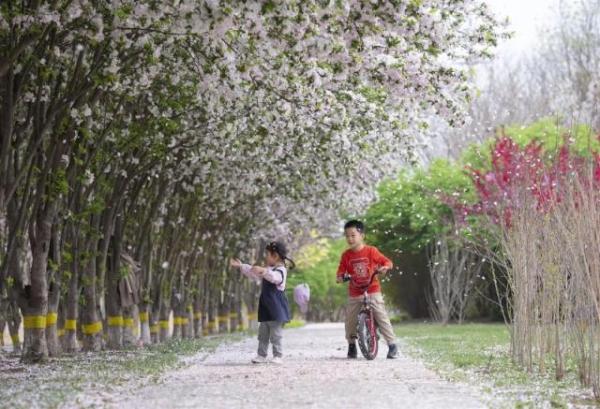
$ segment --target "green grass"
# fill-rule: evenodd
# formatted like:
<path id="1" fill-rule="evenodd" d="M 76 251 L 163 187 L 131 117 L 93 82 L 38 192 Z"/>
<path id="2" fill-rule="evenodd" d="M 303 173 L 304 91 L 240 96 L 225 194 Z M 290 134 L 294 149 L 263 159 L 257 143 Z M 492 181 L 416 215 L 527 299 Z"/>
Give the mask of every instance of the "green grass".
<path id="1" fill-rule="evenodd" d="M 50 359 L 46 363 L 35 365 L 22 365 L 16 356 L 0 356 L 0 407 L 23 408 L 39 407 L 50 408 L 67 406 L 103 407 L 100 392 L 105 393 L 116 392 L 124 386 L 132 390 L 138 386 L 159 382 L 161 376 L 165 371 L 186 365 L 182 358 L 205 352 L 210 354 L 220 343 L 238 341 L 246 334 L 222 335 L 200 339 L 170 341 L 162 344 L 148 346 L 142 349 L 115 351 L 104 351 L 96 353 L 82 353 Z M 99 395 L 100 402 L 80 401 L 85 391 L 85 397 Z"/>
<path id="2" fill-rule="evenodd" d="M 485 370 L 500 363 L 505 364 L 508 357 L 509 334 L 503 324 L 471 324 L 442 326 L 437 324 L 407 324 L 398 326 L 396 332 L 402 338 L 407 340 L 410 345 L 417 347 L 434 363 L 438 366 L 446 366 L 451 365 L 457 368 L 474 368 Z M 504 353 L 497 354 L 498 350 Z"/>
<path id="3" fill-rule="evenodd" d="M 303 326 L 307 323 L 305 321 L 297 319 L 292 319 L 289 323 L 285 324 L 285 328 L 287 329 L 304 327 Z"/>
<path id="4" fill-rule="evenodd" d="M 499 407 L 530 408 L 545 407 L 562 408 L 574 403 L 596 404 L 590 400 L 590 393 L 579 388 L 574 366 L 569 364 L 566 377 L 561 381 L 556 381 L 551 370 L 544 373 L 529 373 L 512 362 L 509 349 L 510 341 L 508 329 L 504 324 L 483 324 L 443 325 L 427 323 L 405 324 L 396 326 L 396 333 L 405 344 L 408 354 L 423 359 L 427 366 L 449 380 L 470 383 L 484 392 L 488 397 L 492 406 L 497 406 L 498 401 L 503 403 Z M 552 362 L 548 362 L 548 368 L 552 368 Z"/>

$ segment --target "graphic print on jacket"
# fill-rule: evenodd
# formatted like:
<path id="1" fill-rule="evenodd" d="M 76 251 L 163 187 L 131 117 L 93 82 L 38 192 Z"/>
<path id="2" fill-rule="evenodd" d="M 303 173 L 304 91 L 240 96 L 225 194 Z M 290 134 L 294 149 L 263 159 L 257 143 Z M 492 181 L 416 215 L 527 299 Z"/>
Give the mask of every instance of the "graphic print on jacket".
<path id="1" fill-rule="evenodd" d="M 354 273 L 353 279 L 357 286 L 364 286 L 368 284 L 370 279 L 369 268 L 369 259 L 365 257 L 360 257 L 362 258 L 358 258 L 350 260 Z"/>

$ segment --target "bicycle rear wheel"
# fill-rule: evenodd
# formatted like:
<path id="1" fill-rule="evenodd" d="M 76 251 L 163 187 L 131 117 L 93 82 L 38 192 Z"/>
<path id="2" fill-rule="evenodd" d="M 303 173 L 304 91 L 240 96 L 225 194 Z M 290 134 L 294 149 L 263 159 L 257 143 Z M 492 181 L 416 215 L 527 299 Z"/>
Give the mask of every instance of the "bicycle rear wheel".
<path id="1" fill-rule="evenodd" d="M 370 312 L 363 311 L 359 313 L 358 318 L 357 331 L 359 347 L 364 357 L 368 360 L 372 360 L 377 356 L 378 350 L 378 339 L 375 320 Z"/>

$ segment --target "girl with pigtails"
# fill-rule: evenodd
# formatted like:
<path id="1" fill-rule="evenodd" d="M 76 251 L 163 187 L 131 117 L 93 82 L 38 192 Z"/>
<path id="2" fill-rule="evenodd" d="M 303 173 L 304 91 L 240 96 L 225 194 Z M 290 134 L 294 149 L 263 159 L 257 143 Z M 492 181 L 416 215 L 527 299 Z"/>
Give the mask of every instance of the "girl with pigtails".
<path id="1" fill-rule="evenodd" d="M 287 279 L 287 271 L 286 262 L 290 262 L 290 269 L 294 268 L 294 262 L 287 257 L 287 248 L 282 242 L 274 241 L 266 245 L 265 267 L 254 265 L 244 264 L 238 259 L 232 259 L 230 263 L 231 267 L 239 269 L 243 275 L 256 280 L 261 280 L 261 291 L 259 300 L 258 317 L 259 324 L 258 339 L 259 343 L 256 357 L 252 359 L 252 363 L 266 363 L 269 343 L 272 343 L 273 356 L 272 363 L 281 364 L 283 355 L 282 344 L 283 325 L 291 320 L 289 304 L 284 292 Z"/>

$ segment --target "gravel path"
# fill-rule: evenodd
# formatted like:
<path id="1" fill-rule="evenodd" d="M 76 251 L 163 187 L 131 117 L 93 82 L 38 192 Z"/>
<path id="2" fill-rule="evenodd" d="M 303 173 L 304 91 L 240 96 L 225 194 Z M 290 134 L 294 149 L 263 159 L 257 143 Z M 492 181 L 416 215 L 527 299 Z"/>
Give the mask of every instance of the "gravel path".
<path id="1" fill-rule="evenodd" d="M 400 358 L 395 360 L 384 359 L 387 348 L 382 342 L 379 357 L 373 361 L 362 359 L 347 361 L 343 324 L 310 324 L 302 328 L 286 330 L 284 334 L 284 348 L 285 358 L 283 365 L 268 364 L 254 365 L 249 362 L 255 354 L 257 342 L 253 337 L 238 343 L 221 346 L 211 356 L 199 355 L 194 357 L 189 367 L 166 375 L 163 383 L 142 388 L 125 400 L 113 401 L 114 407 L 125 408 L 228 408 L 362 408 L 367 407 L 380 409 L 393 408 L 459 408 L 464 409 L 486 407 L 483 403 L 475 397 L 471 389 L 444 381 L 418 361 L 401 354 Z"/>

